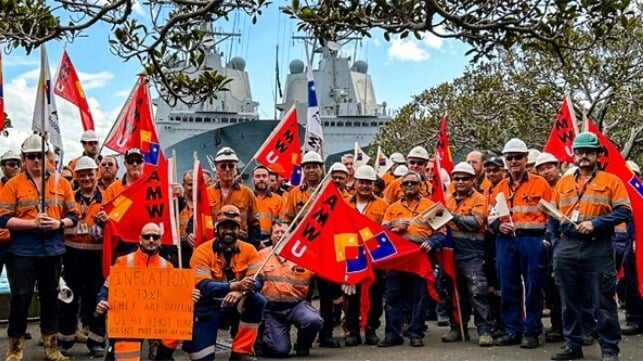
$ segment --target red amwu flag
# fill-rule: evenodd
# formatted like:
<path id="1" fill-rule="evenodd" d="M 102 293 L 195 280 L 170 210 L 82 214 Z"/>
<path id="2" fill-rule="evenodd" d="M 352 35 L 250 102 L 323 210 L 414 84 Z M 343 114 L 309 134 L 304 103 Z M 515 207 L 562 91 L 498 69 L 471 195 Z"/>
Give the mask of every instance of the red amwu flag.
<path id="1" fill-rule="evenodd" d="M 147 78 L 144 76 L 139 76 L 138 80 L 120 112 L 113 127 L 107 137 L 103 145 L 123 155 L 130 148 L 139 148 L 143 154 L 145 163 L 154 166 L 159 165 L 164 158 L 159 142 L 152 115 L 151 100 L 147 83 Z"/>
<path id="2" fill-rule="evenodd" d="M 578 132 L 577 127 L 576 119 L 572 103 L 570 97 L 566 96 L 563 101 L 556 117 L 555 122 L 548 139 L 542 151 L 552 154 L 561 162 L 574 163 L 574 158 L 572 144 Z"/>
<path id="3" fill-rule="evenodd" d="M 286 179 L 290 178 L 296 165 L 299 164 L 301 153 L 298 127 L 296 110 L 294 105 L 286 114 L 275 129 L 271 133 L 259 149 L 254 157 L 258 163 L 262 164 Z"/>
<path id="4" fill-rule="evenodd" d="M 140 231 L 145 224 L 152 222 L 158 224 L 161 229 L 162 236 L 161 243 L 167 245 L 174 245 L 171 211 L 172 204 L 171 199 L 172 194 L 170 184 L 168 180 L 168 170 L 167 161 L 163 161 L 158 168 L 154 169 L 133 183 L 111 201 L 103 206 L 104 211 L 108 214 L 109 220 L 105 226 L 103 254 L 103 271 L 105 278 L 108 274 L 112 261 L 113 250 L 119 239 L 124 242 L 137 243 L 139 238 Z"/>
<path id="5" fill-rule="evenodd" d="M 78 107 L 80 114 L 83 127 L 84 130 L 94 130 L 94 124 L 90 109 L 76 70 L 71 61 L 66 51 L 63 51 L 58 73 L 54 88 L 54 93 L 70 102 Z"/>
<path id="6" fill-rule="evenodd" d="M 443 169 L 444 169 L 450 174 L 454 166 L 451 155 L 448 135 L 447 128 L 448 117 L 446 113 L 440 123 L 437 138 L 436 157 L 439 161 Z M 440 173 L 439 168 L 435 167 L 438 169 L 438 176 Z"/>
<path id="7" fill-rule="evenodd" d="M 602 169 L 619 177 L 624 183 L 626 187 L 633 211 L 633 215 L 635 243 L 639 248 L 636 253 L 636 266 L 638 277 L 639 287 L 639 291 L 643 296 L 643 256 L 643 252 L 640 247 L 643 247 L 643 219 L 638 213 L 643 207 L 643 182 L 627 166 L 625 160 L 617 148 L 598 128 L 591 120 L 587 120 L 586 124 L 589 131 L 597 135 L 604 150 L 600 161 Z"/>
<path id="8" fill-rule="evenodd" d="M 373 268 L 404 271 L 414 273 L 426 279 L 430 294 L 437 299 L 434 284 L 433 268 L 428 256 L 420 249 L 419 245 L 405 239 L 371 220 L 346 204 L 333 182 L 326 182 L 305 216 L 288 238 L 278 245 L 276 252 L 282 256 L 316 273 L 321 277 L 338 283 L 355 284 L 373 279 Z"/>

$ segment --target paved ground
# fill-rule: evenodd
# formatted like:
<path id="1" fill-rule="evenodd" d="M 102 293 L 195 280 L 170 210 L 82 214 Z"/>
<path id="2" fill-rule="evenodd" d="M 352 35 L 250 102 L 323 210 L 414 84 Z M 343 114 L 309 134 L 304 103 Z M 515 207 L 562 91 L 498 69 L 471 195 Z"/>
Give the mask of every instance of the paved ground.
<path id="1" fill-rule="evenodd" d="M 429 360 L 470 361 L 512 361 L 549 360 L 550 356 L 563 344 L 551 343 L 533 350 L 520 349 L 518 346 L 481 348 L 477 346 L 477 337 L 465 343 L 447 344 L 440 342 L 439 336 L 448 330 L 444 327 L 437 327 L 435 322 L 429 322 L 429 331 L 425 338 L 425 346 L 421 348 L 413 348 L 408 345 L 408 339 L 405 345 L 388 348 L 380 348 L 373 346 L 342 347 L 338 349 L 312 348 L 310 356 L 302 360 L 331 360 L 376 361 Z M 624 337 L 621 346 L 621 360 L 643 360 L 643 335 Z M 42 360 L 42 348 L 37 345 L 37 339 L 27 341 L 25 361 Z M 70 352 L 74 360 L 92 360 L 87 354 L 85 345 L 77 344 Z M 585 360 L 600 360 L 601 356 L 599 348 L 597 344 L 584 348 Z M 7 348 L 6 323 L 0 326 L 0 357 L 4 357 Z M 176 361 L 188 360 L 186 354 L 177 349 L 175 356 Z M 29 323 L 29 329 L 36 338 L 39 333 L 37 323 Z M 216 354 L 218 360 L 228 360 L 229 352 L 220 352 Z M 223 331 L 219 337 L 225 341 L 227 336 Z M 475 331 L 470 329 L 470 334 L 475 336 Z M 341 335 L 338 328 L 335 335 Z M 294 356 L 289 360 L 298 360 Z"/>

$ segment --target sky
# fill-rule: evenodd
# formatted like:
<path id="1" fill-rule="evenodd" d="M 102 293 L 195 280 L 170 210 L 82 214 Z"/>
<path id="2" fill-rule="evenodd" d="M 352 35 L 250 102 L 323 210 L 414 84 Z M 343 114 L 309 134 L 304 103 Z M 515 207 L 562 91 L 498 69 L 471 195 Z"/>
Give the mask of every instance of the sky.
<path id="1" fill-rule="evenodd" d="M 468 61 L 465 54 L 467 46 L 457 41 L 428 36 L 421 40 L 394 38 L 387 43 L 380 32 L 374 32 L 373 37 L 346 45 L 342 48 L 356 60 L 364 60 L 368 63 L 378 103 L 387 102 L 387 109 L 397 109 L 411 101 L 412 97 L 426 89 L 461 76 Z M 296 21 L 279 12 L 278 7 L 286 4 L 281 0 L 273 3 L 258 19 L 258 23 L 252 26 L 250 17 L 240 14 L 232 15 L 227 22 L 219 21 L 215 23 L 216 30 L 233 31 L 243 34 L 238 40 L 223 42 L 218 51 L 224 52 L 224 60 L 237 56 L 245 58 L 253 96 L 259 104 L 259 118 L 273 118 L 275 66 L 275 48 L 279 45 L 278 55 L 281 81 L 284 85 L 290 61 L 296 59 L 305 60 L 305 51 L 303 43 L 291 39 L 296 31 Z M 99 137 L 103 141 L 132 87 L 141 68 L 136 59 L 126 62 L 111 53 L 108 45 L 109 27 L 99 23 L 92 27 L 81 37 L 69 44 L 62 42 L 47 42 L 47 49 L 52 76 L 56 71 L 63 49 L 66 49 L 78 73 L 90 105 Z M 0 154 L 10 149 L 18 152 L 21 143 L 31 131 L 32 122 L 40 62 L 40 53 L 38 49 L 27 55 L 17 48 L 9 54 L 3 53 L 4 91 L 5 111 L 12 120 L 14 128 L 10 130 L 10 137 L 0 136 Z M 82 130 L 78 109 L 61 98 L 56 99 L 64 144 L 65 163 L 82 152 L 80 141 Z M 137 16 L 145 16 L 140 7 L 136 7 Z"/>

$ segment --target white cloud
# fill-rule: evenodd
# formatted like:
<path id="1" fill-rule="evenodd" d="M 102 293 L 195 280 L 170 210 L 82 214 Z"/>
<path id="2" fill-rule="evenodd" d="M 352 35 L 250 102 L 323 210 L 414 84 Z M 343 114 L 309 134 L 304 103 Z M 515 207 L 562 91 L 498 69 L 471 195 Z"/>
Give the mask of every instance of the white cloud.
<path id="1" fill-rule="evenodd" d="M 5 110 L 11 119 L 13 127 L 9 129 L 9 137 L 0 136 L 0 155 L 8 150 L 19 151 L 21 144 L 31 131 L 35 99 L 38 70 L 36 69 L 21 74 L 11 79 L 5 79 L 4 95 L 5 105 Z M 64 159 L 65 163 L 82 153 L 82 147 L 79 140 L 83 131 L 77 107 L 57 96 L 56 101 L 62 133 L 63 145 L 65 154 Z M 104 111 L 98 99 L 89 96 L 88 101 L 94 119 L 95 127 L 100 139 L 104 139 L 120 109 Z M 103 86 L 107 81 L 104 72 L 95 74 L 85 74 L 86 78 L 93 84 L 88 87 Z M 109 149 L 103 153 L 110 153 Z"/>
<path id="2" fill-rule="evenodd" d="M 435 35 L 430 33 L 426 33 L 421 42 L 430 48 L 437 49 L 441 49 L 444 42 L 444 39 L 436 36 Z"/>
<path id="3" fill-rule="evenodd" d="M 10 56 L 4 56 L 2 60 L 3 66 L 10 67 L 15 67 L 28 66 L 30 67 L 39 65 L 40 61 L 36 58 L 32 56 L 31 57 L 27 56 L 16 56 L 12 55 Z"/>
<path id="4" fill-rule="evenodd" d="M 114 93 L 114 96 L 118 97 L 122 97 L 124 98 L 128 96 L 130 94 L 131 90 L 127 89 L 122 89 L 124 90 L 119 90 Z"/>
<path id="5" fill-rule="evenodd" d="M 431 57 L 427 50 L 423 49 L 420 45 L 421 43 L 417 41 L 413 40 L 400 39 L 392 40 L 391 44 L 388 50 L 388 60 L 394 60 L 418 62 L 427 60 Z"/>
<path id="6" fill-rule="evenodd" d="M 85 73 L 79 72 L 78 75 L 84 90 L 99 88 L 105 87 L 108 83 L 114 76 L 114 74 L 110 72 L 106 71 L 102 71 L 98 73 Z"/>

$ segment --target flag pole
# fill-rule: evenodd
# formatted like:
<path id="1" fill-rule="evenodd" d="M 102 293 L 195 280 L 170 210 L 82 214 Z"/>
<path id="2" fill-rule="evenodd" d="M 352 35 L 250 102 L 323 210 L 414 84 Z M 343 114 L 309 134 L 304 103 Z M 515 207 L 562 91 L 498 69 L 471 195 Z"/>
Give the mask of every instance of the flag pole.
<path id="1" fill-rule="evenodd" d="M 453 283 L 454 293 L 456 301 L 457 310 L 459 322 L 459 326 L 462 340 L 465 340 L 465 332 L 463 323 L 462 318 L 460 299 L 458 288 L 456 282 L 451 282 Z"/>
<path id="2" fill-rule="evenodd" d="M 288 228 L 275 245 L 273 245 L 271 250 L 267 257 L 263 261 L 257 271 L 257 272 L 252 276 L 254 280 L 260 272 L 265 266 L 270 258 L 276 253 L 280 246 L 295 226 L 297 220 L 302 214 L 306 212 L 308 207 L 313 199 L 329 184 L 331 184 L 326 181 L 330 178 L 330 172 L 324 176 L 324 177 L 320 182 L 320 186 L 315 189 L 308 199 L 304 204 L 300 210 L 289 224 Z"/>
<path id="3" fill-rule="evenodd" d="M 170 220 L 175 224 L 175 236 L 178 241 L 177 244 L 177 249 L 178 265 L 181 270 L 182 267 L 182 254 L 179 227 L 180 226 L 178 216 L 177 218 L 177 213 L 179 209 L 179 203 L 177 197 L 172 197 L 174 210 L 175 210 L 173 219 Z M 172 159 L 173 157 L 172 168 L 173 180 L 176 182 L 178 178 L 177 176 L 176 159 L 176 151 L 174 148 L 172 151 Z M 172 189 L 174 184 L 171 184 Z"/>

